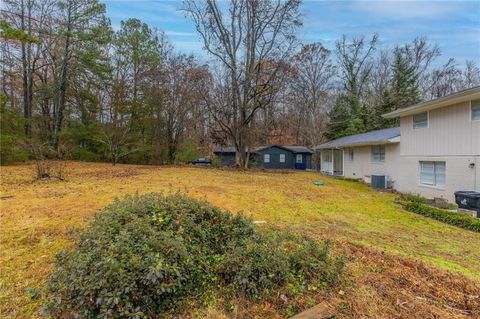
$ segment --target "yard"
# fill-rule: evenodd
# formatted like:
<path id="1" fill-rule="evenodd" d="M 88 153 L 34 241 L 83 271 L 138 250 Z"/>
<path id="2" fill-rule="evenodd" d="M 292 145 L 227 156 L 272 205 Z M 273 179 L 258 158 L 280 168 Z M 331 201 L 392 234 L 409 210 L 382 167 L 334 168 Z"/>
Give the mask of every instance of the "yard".
<path id="1" fill-rule="evenodd" d="M 255 220 L 265 221 L 264 226 L 303 232 L 320 239 L 331 239 L 338 251 L 344 250 L 348 257 L 347 278 L 337 296 L 330 296 L 342 317 L 353 317 L 358 315 L 392 317 L 399 314 L 403 317 L 427 316 L 456 317 L 479 314 L 480 300 L 478 293 L 480 286 L 480 234 L 454 227 L 407 212 L 394 203 L 396 194 L 372 192 L 367 186 L 355 182 L 324 177 L 315 172 L 300 172 L 238 171 L 191 167 L 120 165 L 113 167 L 108 164 L 68 162 L 66 166 L 66 180 L 34 181 L 33 165 L 26 165 L 2 167 L 0 229 L 0 317 L 5 318 L 25 318 L 36 317 L 43 299 L 32 299 L 28 292 L 33 288 L 41 288 L 51 269 L 51 262 L 57 252 L 70 245 L 69 231 L 84 227 L 92 215 L 115 198 L 131 193 L 137 193 L 181 191 L 198 198 L 204 198 L 216 206 L 236 212 L 241 211 Z M 323 180 L 326 186 L 314 186 L 313 181 Z"/>

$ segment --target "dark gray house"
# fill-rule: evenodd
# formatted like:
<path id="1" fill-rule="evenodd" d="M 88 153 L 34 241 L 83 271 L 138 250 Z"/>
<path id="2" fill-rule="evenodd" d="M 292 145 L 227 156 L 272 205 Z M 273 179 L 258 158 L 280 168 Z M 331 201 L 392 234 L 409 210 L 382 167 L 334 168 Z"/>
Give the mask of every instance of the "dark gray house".
<path id="1" fill-rule="evenodd" d="M 302 146 L 292 146 L 273 145 L 269 146 L 258 147 L 251 151 L 251 156 L 250 160 L 256 163 L 257 167 L 273 169 L 311 169 L 311 162 L 312 152 L 309 148 Z M 235 164 L 235 147 L 216 147 L 213 152 L 221 161 L 221 166 L 231 166 Z"/>

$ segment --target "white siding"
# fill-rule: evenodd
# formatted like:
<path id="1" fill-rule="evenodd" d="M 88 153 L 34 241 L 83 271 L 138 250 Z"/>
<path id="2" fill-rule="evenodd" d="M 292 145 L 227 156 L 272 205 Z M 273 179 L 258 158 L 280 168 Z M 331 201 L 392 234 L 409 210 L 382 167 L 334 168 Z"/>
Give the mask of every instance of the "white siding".
<path id="1" fill-rule="evenodd" d="M 475 190 L 480 191 L 480 156 L 447 156 L 443 157 L 439 156 L 432 157 L 424 156 L 415 157 L 411 156 L 400 156 L 401 143 L 391 144 L 387 144 L 385 150 L 385 162 L 381 163 L 376 163 L 371 160 L 371 150 L 370 146 L 354 147 L 354 159 L 352 162 L 345 157 L 344 166 L 345 177 L 360 179 L 370 184 L 370 175 L 388 175 L 393 187 L 393 188 L 403 193 L 408 193 L 417 194 L 429 198 L 437 197 L 444 198 L 452 202 L 454 201 L 454 192 L 461 190 Z M 443 187 L 433 187 L 420 184 L 420 161 L 444 161 L 446 164 L 446 185 Z M 470 167 L 470 163 L 475 163 L 475 168 Z"/>
<path id="2" fill-rule="evenodd" d="M 433 110 L 429 112 L 429 122 L 427 128 L 413 129 L 413 115 L 407 116 L 401 118 L 401 148 L 400 152 L 402 156 L 474 156 L 480 154 L 480 121 L 471 121 L 470 102 L 465 102 L 460 104 L 454 105 Z"/>
<path id="3" fill-rule="evenodd" d="M 385 162 L 373 162 L 372 159 L 371 146 L 353 147 L 354 155 L 354 160 L 352 161 L 346 158 L 344 162 L 344 176 L 350 178 L 361 179 L 368 183 L 370 182 L 370 175 L 388 175 L 390 179 L 394 184 L 394 186 L 400 172 L 398 168 L 400 164 L 400 144 L 397 143 L 385 145 Z"/>

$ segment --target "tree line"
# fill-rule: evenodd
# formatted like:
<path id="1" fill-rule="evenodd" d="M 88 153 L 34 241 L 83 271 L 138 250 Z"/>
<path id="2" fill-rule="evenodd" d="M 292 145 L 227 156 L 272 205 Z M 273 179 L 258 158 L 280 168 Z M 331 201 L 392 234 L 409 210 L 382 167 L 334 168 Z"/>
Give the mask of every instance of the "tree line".
<path id="1" fill-rule="evenodd" d="M 458 62 L 452 58 L 440 64 L 441 53 L 439 47 L 422 37 L 391 47 L 380 46 L 378 35 L 355 37 L 342 36 L 331 51 L 320 42 L 302 44 L 297 35 L 302 26 L 299 0 L 232 0 L 228 2 L 185 0 L 179 8 L 194 25 L 208 58 L 179 53 L 161 30 L 150 26 L 136 18 L 125 20 L 116 31 L 106 16 L 105 5 L 96 0 L 6 0 L 2 10 L 1 35 L 2 39 L 1 142 L 2 163 L 26 159 L 33 156 L 147 164 L 184 162 L 210 153 L 213 145 L 234 145 L 237 151 L 237 163 L 243 167 L 248 166 L 248 153 L 253 147 L 271 143 L 315 145 L 329 139 L 397 125 L 396 121 L 383 119 L 381 115 L 389 111 L 480 84 L 480 70 L 473 61 Z"/>

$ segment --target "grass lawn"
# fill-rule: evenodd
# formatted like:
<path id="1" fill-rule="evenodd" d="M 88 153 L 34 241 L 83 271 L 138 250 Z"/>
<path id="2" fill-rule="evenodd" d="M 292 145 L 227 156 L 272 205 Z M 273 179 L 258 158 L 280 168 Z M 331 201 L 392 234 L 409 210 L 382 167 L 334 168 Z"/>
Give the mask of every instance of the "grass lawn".
<path id="1" fill-rule="evenodd" d="M 196 198 L 204 198 L 216 206 L 236 212 L 242 211 L 256 220 L 263 220 L 273 227 L 305 232 L 313 236 L 364 248 L 371 247 L 377 253 L 384 252 L 388 255 L 400 256 L 408 260 L 420 260 L 431 266 L 461 273 L 476 283 L 480 277 L 480 234 L 451 226 L 404 211 L 394 203 L 395 194 L 374 192 L 364 185 L 354 182 L 329 178 L 314 172 L 299 172 L 237 171 L 190 167 L 164 167 L 129 165 L 117 165 L 67 162 L 65 181 L 34 181 L 33 165 L 26 165 L 2 167 L 1 196 L 11 195 L 15 197 L 1 199 L 0 229 L 0 317 L 23 318 L 35 317 L 43 299 L 33 300 L 25 294 L 28 288 L 41 288 L 51 269 L 51 262 L 58 251 L 70 245 L 69 230 L 86 226 L 90 217 L 114 199 L 129 193 L 143 193 L 163 191 L 183 191 Z M 353 275 L 363 276 L 365 268 L 351 269 Z M 313 181 L 323 180 L 326 186 L 314 186 Z M 368 289 L 363 292 L 368 299 Z"/>

